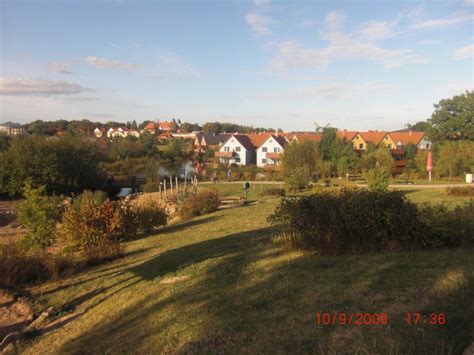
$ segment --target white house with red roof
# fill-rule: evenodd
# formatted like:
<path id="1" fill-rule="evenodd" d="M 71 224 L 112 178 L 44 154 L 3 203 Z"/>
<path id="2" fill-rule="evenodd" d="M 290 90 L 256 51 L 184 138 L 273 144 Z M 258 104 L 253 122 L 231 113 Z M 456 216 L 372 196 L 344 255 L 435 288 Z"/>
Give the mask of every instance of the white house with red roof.
<path id="1" fill-rule="evenodd" d="M 215 157 L 219 158 L 220 162 L 227 164 L 248 165 L 255 164 L 255 151 L 256 147 L 252 143 L 248 135 L 240 134 L 234 134 L 229 137 L 221 147 L 218 152 L 215 153 Z"/>
<path id="2" fill-rule="evenodd" d="M 269 165 L 279 165 L 281 161 L 282 155 L 286 146 L 287 142 L 284 136 L 275 135 L 271 135 L 256 149 L 256 166 L 263 167 Z"/>

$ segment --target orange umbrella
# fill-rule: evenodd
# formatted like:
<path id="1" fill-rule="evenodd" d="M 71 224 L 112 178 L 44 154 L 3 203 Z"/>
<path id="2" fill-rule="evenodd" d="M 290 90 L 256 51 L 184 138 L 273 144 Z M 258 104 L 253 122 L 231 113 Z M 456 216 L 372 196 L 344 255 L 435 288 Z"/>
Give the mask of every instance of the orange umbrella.
<path id="1" fill-rule="evenodd" d="M 429 151 L 427 158 L 426 170 L 429 172 L 430 172 L 434 169 L 433 168 L 432 153 L 430 152 Z"/>

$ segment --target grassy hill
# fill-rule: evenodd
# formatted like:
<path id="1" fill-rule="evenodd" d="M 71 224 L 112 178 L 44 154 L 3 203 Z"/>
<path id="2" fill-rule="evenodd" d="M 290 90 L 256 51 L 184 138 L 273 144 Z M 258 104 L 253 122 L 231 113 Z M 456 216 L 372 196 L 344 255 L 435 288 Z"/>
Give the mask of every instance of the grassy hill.
<path id="1" fill-rule="evenodd" d="M 474 263 L 473 250 L 458 249 L 355 256 L 325 257 L 287 250 L 270 240 L 275 231 L 265 221 L 278 203 L 278 197 L 257 197 L 258 188 L 250 197 L 259 201 L 256 205 L 224 210 L 186 222 L 169 225 L 157 234 L 128 243 L 126 257 L 94 268 L 71 278 L 37 287 L 31 290 L 38 298 L 38 305 L 45 307 L 53 305 L 61 309 L 61 316 L 48 333 L 31 339 L 25 346 L 26 353 L 68 352 L 73 353 L 107 352 L 111 353 L 206 352 L 215 353 L 300 352 L 427 353 L 461 353 L 474 338 Z M 315 312 L 378 313 L 386 312 L 389 316 L 389 325 L 316 325 Z M 423 321 L 416 325 L 406 325 L 405 316 L 407 312 L 423 313 Z M 428 323 L 431 313 L 445 313 L 446 325 L 432 325 Z M 240 186 L 219 187 L 226 196 L 240 193 Z"/>

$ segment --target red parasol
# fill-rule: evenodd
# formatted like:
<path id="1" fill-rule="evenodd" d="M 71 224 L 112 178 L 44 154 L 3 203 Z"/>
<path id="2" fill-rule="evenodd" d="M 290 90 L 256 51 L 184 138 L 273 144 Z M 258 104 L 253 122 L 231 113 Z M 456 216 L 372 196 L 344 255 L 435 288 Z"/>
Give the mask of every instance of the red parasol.
<path id="1" fill-rule="evenodd" d="M 430 172 L 434 169 L 433 168 L 432 153 L 430 152 L 429 151 L 427 158 L 426 170 L 429 172 Z"/>

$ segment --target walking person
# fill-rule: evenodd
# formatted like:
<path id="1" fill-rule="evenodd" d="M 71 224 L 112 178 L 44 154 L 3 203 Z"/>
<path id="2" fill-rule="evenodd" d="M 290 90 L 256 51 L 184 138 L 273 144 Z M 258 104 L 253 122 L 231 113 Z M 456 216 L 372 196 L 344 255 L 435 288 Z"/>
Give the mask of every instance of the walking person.
<path id="1" fill-rule="evenodd" d="M 228 183 L 229 182 L 231 182 L 232 172 L 230 168 L 229 168 L 227 172 Z"/>

